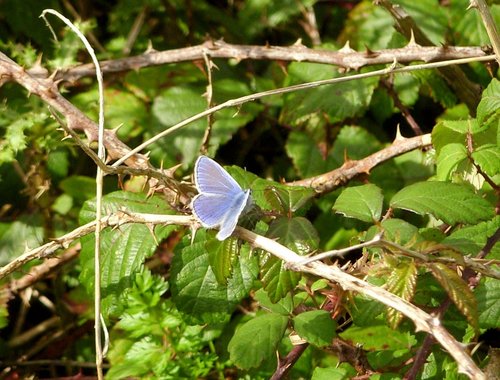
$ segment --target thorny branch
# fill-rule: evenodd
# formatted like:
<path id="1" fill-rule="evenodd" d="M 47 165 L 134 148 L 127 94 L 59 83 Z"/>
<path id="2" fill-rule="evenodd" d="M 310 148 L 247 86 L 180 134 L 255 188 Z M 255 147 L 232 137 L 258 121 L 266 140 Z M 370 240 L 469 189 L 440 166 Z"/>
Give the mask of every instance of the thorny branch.
<path id="1" fill-rule="evenodd" d="M 221 40 L 217 41 L 209 40 L 202 44 L 190 47 L 161 51 L 151 49 L 140 55 L 112 60 L 101 61 L 101 67 L 104 74 L 119 73 L 172 63 L 203 61 L 205 56 L 214 59 L 235 59 L 239 61 L 248 59 L 257 60 L 275 60 L 293 62 L 306 62 L 330 64 L 348 70 L 358 70 L 366 66 L 389 64 L 395 61 L 404 64 L 416 62 L 433 62 L 464 58 L 481 57 L 490 54 L 479 47 L 429 46 L 409 45 L 403 48 L 358 52 L 350 48 L 348 44 L 337 52 L 323 49 L 310 49 L 299 43 L 288 47 L 274 46 L 244 45 L 230 44 Z M 72 83 L 84 77 L 93 76 L 94 69 L 92 64 L 84 64 L 60 70 L 53 74 L 53 80 Z M 44 80 L 48 75 L 42 70 L 36 70 L 36 75 Z"/>
<path id="2" fill-rule="evenodd" d="M 441 324 L 440 321 L 408 302 L 381 288 L 377 287 L 344 272 L 338 267 L 315 262 L 307 264 L 301 264 L 304 258 L 275 241 L 256 234 L 241 227 L 236 227 L 235 235 L 240 238 L 250 243 L 253 247 L 262 249 L 283 260 L 290 267 L 297 271 L 313 274 L 338 283 L 342 288 L 363 294 L 399 311 L 414 322 L 418 331 L 424 331 L 432 334 L 457 362 L 460 372 L 467 374 L 472 379 L 485 379 L 484 375 L 465 351 L 461 344 L 454 339 Z M 192 216 L 162 215 L 120 212 L 109 215 L 102 220 L 102 227 L 116 226 L 128 223 L 139 223 L 151 225 L 161 224 L 196 225 L 197 223 Z M 60 247 L 66 246 L 76 239 L 93 232 L 95 228 L 95 220 L 61 237 L 57 240 L 35 250 L 28 252 L 14 262 L 0 269 L 0 279 L 23 264 L 35 258 L 45 257 L 54 252 Z"/>

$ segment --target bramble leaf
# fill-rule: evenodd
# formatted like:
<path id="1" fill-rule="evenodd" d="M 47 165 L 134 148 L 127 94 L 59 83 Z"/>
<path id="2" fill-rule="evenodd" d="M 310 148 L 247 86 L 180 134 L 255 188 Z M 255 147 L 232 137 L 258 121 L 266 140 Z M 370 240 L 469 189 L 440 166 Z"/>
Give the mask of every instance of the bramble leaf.
<path id="1" fill-rule="evenodd" d="M 467 319 L 470 324 L 474 329 L 478 329 L 479 326 L 478 321 L 478 305 L 473 293 L 469 287 L 457 273 L 456 271 L 452 270 L 445 265 L 440 263 L 429 263 L 428 266 L 434 276 L 445 290 L 450 298 L 460 311 Z"/>
<path id="2" fill-rule="evenodd" d="M 317 346 L 324 346 L 332 344 L 332 341 L 335 335 L 336 323 L 327 311 L 323 310 L 313 310 L 305 312 L 299 314 L 293 318 L 293 322 L 294 328 L 298 335 L 308 342 Z"/>
<path id="3" fill-rule="evenodd" d="M 209 262 L 209 254 L 205 247 L 208 231 L 198 229 L 195 242 L 191 244 L 186 237 L 173 258 L 170 281 L 173 300 L 179 310 L 188 316 L 194 321 L 201 323 L 208 323 L 219 322 L 227 320 L 239 301 L 247 296 L 257 276 L 257 259 L 249 254 L 249 245 L 243 245 L 240 250 L 239 258 L 234 265 L 232 273 L 225 284 L 220 284 Z"/>
<path id="4" fill-rule="evenodd" d="M 337 199 L 334 205 L 334 210 L 338 213 L 370 223 L 380 219 L 383 205 L 383 199 L 382 190 L 375 185 L 370 184 L 359 186 L 346 188 Z"/>
<path id="5" fill-rule="evenodd" d="M 279 238 L 280 243 L 286 246 L 302 256 L 313 251 L 318 248 L 319 239 L 316 231 L 309 220 L 302 217 L 298 217 L 289 219 L 285 217 L 281 217 L 276 219 L 270 224 L 267 237 L 274 239 Z M 285 269 L 284 262 L 276 257 L 266 253 L 261 256 L 261 278 L 264 288 L 268 294 L 272 302 L 277 302 L 285 296 L 296 286 L 300 277 L 298 273 Z"/>
<path id="6" fill-rule="evenodd" d="M 275 353 L 276 349 L 284 334 L 288 323 L 288 317 L 271 313 L 258 316 L 250 320 L 237 329 L 228 346 L 231 360 L 240 368 L 247 369 L 258 366 L 266 359 L 270 358 Z"/>
<path id="7" fill-rule="evenodd" d="M 450 225 L 458 223 L 475 223 L 492 217 L 494 213 L 492 205 L 484 199 L 465 186 L 446 182 L 429 181 L 418 183 L 408 186 L 397 193 L 391 200 L 391 207 L 409 210 L 421 214 L 430 214 Z"/>
<path id="8" fill-rule="evenodd" d="M 156 248 L 157 242 L 170 234 L 177 227 L 173 226 L 157 226 L 154 231 L 155 237 L 145 224 L 126 224 L 115 230 L 108 229 L 101 231 L 101 273 L 102 307 L 104 316 L 113 315 L 119 312 L 121 306 L 118 299 L 125 289 L 129 288 L 137 271 L 144 264 L 144 260 L 152 254 Z M 159 197 L 148 198 L 143 194 L 133 193 L 122 191 L 106 194 L 103 198 L 103 207 L 108 213 L 122 209 L 133 212 L 172 214 L 173 212 L 163 198 Z M 82 248 L 80 255 L 80 260 L 82 267 L 80 278 L 81 283 L 85 286 L 89 294 L 93 294 L 94 286 L 94 235 L 90 234 L 81 238 Z M 95 218 L 95 199 L 86 202 L 80 211 L 80 222 L 84 224 L 89 222 Z"/>
<path id="9" fill-rule="evenodd" d="M 390 269 L 392 269 L 387 280 L 386 287 L 387 290 L 392 293 L 407 301 L 412 299 L 415 292 L 417 280 L 417 267 L 413 261 L 406 260 L 406 261 L 399 263 L 399 265 Z M 403 317 L 402 313 L 392 308 L 388 308 L 388 321 L 391 328 L 396 329 L 400 322 L 402 321 Z"/>

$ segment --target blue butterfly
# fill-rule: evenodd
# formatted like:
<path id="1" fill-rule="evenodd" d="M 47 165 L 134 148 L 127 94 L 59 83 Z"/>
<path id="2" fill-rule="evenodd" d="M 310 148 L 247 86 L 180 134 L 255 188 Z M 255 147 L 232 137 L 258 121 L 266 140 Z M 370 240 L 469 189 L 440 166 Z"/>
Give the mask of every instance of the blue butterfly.
<path id="1" fill-rule="evenodd" d="M 195 163 L 194 174 L 195 184 L 199 194 L 194 197 L 192 201 L 191 206 L 194 215 L 205 228 L 220 228 L 216 236 L 218 240 L 222 241 L 229 237 L 233 232 L 240 216 L 250 209 L 253 203 L 249 190 L 243 190 L 240 186 L 229 174 L 225 169 L 212 159 L 205 156 L 200 156 Z"/>

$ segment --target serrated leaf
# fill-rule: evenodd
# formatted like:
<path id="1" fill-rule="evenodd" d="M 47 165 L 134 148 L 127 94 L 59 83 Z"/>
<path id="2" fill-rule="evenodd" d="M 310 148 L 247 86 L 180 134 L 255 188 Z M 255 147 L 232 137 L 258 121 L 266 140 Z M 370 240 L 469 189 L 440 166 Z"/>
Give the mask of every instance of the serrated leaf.
<path id="1" fill-rule="evenodd" d="M 293 311 L 293 300 L 291 295 L 289 294 L 274 304 L 269 297 L 269 296 L 265 290 L 261 288 L 255 292 L 254 298 L 259 302 L 261 308 L 271 311 L 271 312 L 287 316 Z"/>
<path id="2" fill-rule="evenodd" d="M 228 346 L 231 361 L 241 368 L 246 369 L 257 367 L 266 359 L 274 355 L 278 345 L 284 335 L 288 322 L 288 318 L 281 315 L 271 313 L 258 316 L 250 320 L 237 329 Z"/>
<path id="3" fill-rule="evenodd" d="M 329 367 L 327 368 L 315 367 L 312 375 L 311 380 L 346 380 L 351 379 L 356 376 L 356 372 L 353 367 L 351 371 L 345 368 L 333 368 Z"/>
<path id="4" fill-rule="evenodd" d="M 488 176 L 494 176 L 500 173 L 500 147 L 495 144 L 488 144 L 480 147 L 472 153 L 472 158 Z"/>
<path id="5" fill-rule="evenodd" d="M 280 117 L 282 123 L 296 126 L 308 123 L 318 128 L 327 123 L 335 123 L 360 114 L 366 110 L 370 102 L 373 91 L 378 81 L 376 77 L 361 80 L 339 83 L 332 86 L 322 86 L 314 89 L 289 93 L 284 96 L 284 103 Z M 331 66 L 322 64 L 301 62 L 294 62 L 288 66 L 288 77 L 291 84 L 301 83 L 321 79 L 333 78 L 339 74 L 331 69 Z"/>
<path id="6" fill-rule="evenodd" d="M 239 252 L 239 243 L 237 239 L 231 238 L 221 241 L 215 239 L 209 239 L 206 243 L 206 248 L 210 265 L 215 276 L 219 284 L 225 285 L 232 272 L 232 267 L 236 257 Z"/>
<path id="7" fill-rule="evenodd" d="M 478 306 L 473 293 L 469 287 L 457 273 L 456 271 L 452 270 L 445 265 L 440 263 L 429 263 L 428 266 L 433 275 L 445 290 L 450 298 L 460 311 L 467 319 L 469 323 L 474 329 L 478 330 Z"/>
<path id="8" fill-rule="evenodd" d="M 41 215 L 34 214 L 27 216 L 21 216 L 17 218 L 17 220 L 7 223 L 0 223 L 0 267 L 6 264 L 16 257 L 20 256 L 28 250 L 41 246 L 44 242 L 43 229 L 43 221 Z"/>
<path id="9" fill-rule="evenodd" d="M 489 85 L 483 92 L 481 100 L 477 108 L 477 117 L 479 125 L 486 127 L 486 126 L 491 125 L 496 122 L 497 126 L 500 118 L 500 82 L 497 78 L 493 78 Z"/>
<path id="10" fill-rule="evenodd" d="M 300 337 L 312 344 L 320 347 L 332 344 L 332 341 L 335 336 L 336 322 L 333 320 L 328 312 L 324 310 L 313 310 L 305 312 L 299 314 L 293 318 L 293 325 L 295 330 Z"/>
<path id="11" fill-rule="evenodd" d="M 124 290 L 131 286 L 135 274 L 144 263 L 144 259 L 152 254 L 156 247 L 157 241 L 166 237 L 176 226 L 156 226 L 155 231 L 155 238 L 147 226 L 140 224 L 125 224 L 116 229 L 106 229 L 101 232 L 101 273 L 102 311 L 105 316 L 113 315 L 119 312 L 121 306 L 118 300 Z M 103 197 L 103 207 L 108 213 L 124 209 L 131 212 L 157 213 L 168 214 L 174 213 L 160 196 L 148 198 L 143 194 L 132 193 L 118 190 Z M 80 255 L 80 261 L 82 268 L 80 279 L 89 294 L 93 294 L 94 288 L 94 235 L 90 234 L 81 238 L 82 249 Z M 95 218 L 95 200 L 90 200 L 85 203 L 80 213 L 80 223 L 85 224 Z"/>
<path id="12" fill-rule="evenodd" d="M 281 217 L 274 220 L 270 225 L 266 236 L 273 239 L 279 239 L 280 243 L 286 246 L 302 256 L 313 251 L 318 248 L 319 239 L 316 231 L 307 218 L 299 217 L 289 219 L 285 217 Z M 283 261 L 267 253 L 261 256 L 261 278 L 264 288 L 267 292 L 272 302 L 277 302 L 296 286 L 300 277 L 298 273 L 285 269 Z"/>
<path id="13" fill-rule="evenodd" d="M 299 131 L 293 131 L 289 134 L 286 146 L 288 156 L 292 159 L 294 166 L 302 178 L 310 177 L 316 175 L 329 171 L 335 167 L 335 161 L 329 157 L 323 157 L 314 141 L 306 133 Z"/>
<path id="14" fill-rule="evenodd" d="M 447 237 L 443 239 L 442 243 L 450 246 L 469 256 L 475 256 L 485 245 L 488 238 L 492 236 L 500 226 L 500 216 L 496 216 L 490 221 L 482 222 L 472 226 L 468 226 L 457 230 L 453 232 Z M 495 244 L 486 258 L 495 259 L 500 259 L 500 244 Z"/>
<path id="15" fill-rule="evenodd" d="M 413 260 L 406 260 L 395 267 L 392 267 L 386 283 L 386 290 L 398 296 L 404 300 L 409 301 L 414 297 L 417 280 L 417 267 Z M 402 320 L 404 315 L 400 312 L 392 308 L 388 308 L 388 321 L 391 328 L 396 329 Z"/>
<path id="16" fill-rule="evenodd" d="M 464 8 L 469 3 L 457 1 L 455 1 L 450 4 L 455 4 L 455 12 L 456 16 L 454 21 L 448 24 L 453 28 L 453 35 L 455 36 L 457 44 L 461 46 L 482 46 L 491 44 L 488 34 L 484 26 L 480 13 L 473 9 L 469 9 L 464 13 Z M 499 15 L 500 7 L 490 2 L 490 11 L 494 19 L 497 26 L 500 22 L 500 18 Z"/>
<path id="17" fill-rule="evenodd" d="M 431 70 L 421 70 L 417 71 L 413 71 L 412 74 L 421 81 L 422 87 L 428 91 L 434 100 L 440 103 L 445 108 L 449 108 L 455 105 L 457 101 L 456 95 L 443 78 L 437 73 Z"/>
<path id="18" fill-rule="evenodd" d="M 301 208 L 315 196 L 314 190 L 310 188 L 283 186 L 270 186 L 264 190 L 266 199 L 267 199 L 273 210 L 281 210 L 282 214 L 294 213 Z"/>
<path id="19" fill-rule="evenodd" d="M 293 131 L 289 136 L 286 147 L 287 153 L 292 160 L 301 177 L 309 177 L 321 174 L 339 167 L 345 162 L 346 158 L 355 159 L 361 159 L 371 154 L 380 149 L 381 145 L 377 138 L 365 129 L 354 126 L 345 126 L 340 131 L 331 150 L 325 157 L 324 153 L 320 153 L 318 146 L 312 138 L 306 133 L 297 131 Z"/>
<path id="20" fill-rule="evenodd" d="M 371 223 L 379 220 L 382 212 L 383 200 L 382 190 L 375 185 L 370 184 L 359 186 L 346 188 L 338 197 L 334 205 L 334 210 L 338 213 L 367 222 Z"/>
<path id="21" fill-rule="evenodd" d="M 253 285 L 258 273 L 257 258 L 249 254 L 249 248 L 246 244 L 241 247 L 239 257 L 234 266 L 232 274 L 227 280 L 226 284 L 222 285 L 218 282 L 209 262 L 208 253 L 205 248 L 205 242 L 207 238 L 207 231 L 198 229 L 195 242 L 191 245 L 187 238 L 180 244 L 172 262 L 172 271 L 170 280 L 172 296 L 177 308 L 193 320 L 200 323 L 211 323 L 227 320 L 238 303 L 247 296 Z"/>
<path id="22" fill-rule="evenodd" d="M 468 119 L 470 120 L 444 120 L 440 122 L 435 125 L 432 131 L 432 142 L 438 156 L 439 157 L 441 149 L 447 145 L 455 143 L 461 145 L 465 145 L 466 137 L 467 133 L 471 131 L 472 127 L 472 123 L 476 121 Z"/>
<path id="23" fill-rule="evenodd" d="M 465 186 L 446 182 L 428 181 L 430 182 L 421 182 L 408 186 L 397 193 L 391 200 L 391 207 L 403 209 L 415 212 L 419 214 L 430 214 L 450 225 L 458 223 L 467 223 L 472 224 L 492 217 L 494 213 L 492 205 L 484 199 Z"/>
<path id="24" fill-rule="evenodd" d="M 450 178 L 457 168 L 461 163 L 468 159 L 468 153 L 466 148 L 463 143 L 451 143 L 446 145 L 441 149 L 437 158 L 436 176 L 438 180 L 443 181 L 450 179 Z"/>
<path id="25" fill-rule="evenodd" d="M 353 321 L 357 326 L 372 326 L 377 317 L 383 313 L 384 313 L 385 309 L 384 305 L 377 301 L 372 299 L 368 299 L 357 294 L 354 298 L 355 303 L 354 307 L 350 310 Z"/>
<path id="26" fill-rule="evenodd" d="M 496 329 L 500 324 L 500 280 L 485 277 L 474 291 L 477 301 L 479 320 L 479 327 L 483 329 L 491 328 Z"/>
<path id="27" fill-rule="evenodd" d="M 343 332 L 339 333 L 339 336 L 344 339 L 351 341 L 352 343 L 362 345 L 364 350 L 387 350 L 408 349 L 417 343 L 416 337 L 408 332 L 402 332 L 392 329 L 386 325 L 374 325 L 373 322 L 370 326 L 360 327 L 353 325 Z"/>
<path id="28" fill-rule="evenodd" d="M 157 96 L 153 103 L 152 110 L 154 121 L 152 133 L 161 131 L 206 109 L 206 100 L 202 96 L 206 89 L 201 86 L 188 85 L 170 87 Z M 155 144 L 157 153 L 167 155 L 158 158 L 165 158 L 164 166 L 172 166 L 179 163 L 179 156 L 184 164 L 192 163 L 196 157 L 206 129 L 206 117 L 189 124 L 188 128 L 181 129 L 171 136 L 168 141 L 162 140 Z M 214 116 L 214 122 L 211 136 L 209 153 L 213 155 L 220 144 L 227 142 L 239 127 L 244 125 L 254 118 L 261 106 L 252 104 L 247 107 L 246 105 L 236 112 L 235 109 L 226 109 L 219 112 Z M 223 96 L 245 95 L 249 94 L 249 89 L 233 80 L 224 80 L 220 87 L 224 92 Z M 230 92 L 231 83 L 234 85 Z"/>

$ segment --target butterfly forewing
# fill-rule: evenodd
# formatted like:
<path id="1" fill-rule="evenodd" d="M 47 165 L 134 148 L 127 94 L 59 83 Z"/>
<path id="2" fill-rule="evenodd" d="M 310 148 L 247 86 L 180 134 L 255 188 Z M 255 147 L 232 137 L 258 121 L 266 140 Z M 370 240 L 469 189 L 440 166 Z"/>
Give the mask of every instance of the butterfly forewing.
<path id="1" fill-rule="evenodd" d="M 243 192 L 240 186 L 220 165 L 213 160 L 205 156 L 200 156 L 196 162 L 195 167 L 195 183 L 197 188 L 200 193 L 204 193 L 224 195 L 230 197 Z"/>

